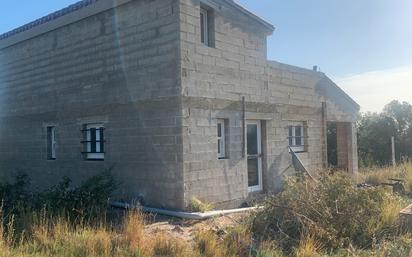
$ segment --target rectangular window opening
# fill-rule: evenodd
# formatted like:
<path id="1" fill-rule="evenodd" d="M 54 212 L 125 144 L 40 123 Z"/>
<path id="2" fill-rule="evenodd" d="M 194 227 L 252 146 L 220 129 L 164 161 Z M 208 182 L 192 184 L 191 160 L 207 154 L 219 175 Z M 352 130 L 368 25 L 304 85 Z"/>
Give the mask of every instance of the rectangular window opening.
<path id="1" fill-rule="evenodd" d="M 56 160 L 56 131 L 54 126 L 48 126 L 47 129 L 47 159 L 50 160 Z"/>
<path id="2" fill-rule="evenodd" d="M 306 139 L 305 134 L 305 126 L 303 122 L 302 123 L 295 125 L 289 126 L 288 129 L 288 139 L 289 145 L 293 151 L 298 152 L 302 152 L 306 151 L 306 147 L 305 140 Z"/>
<path id="3" fill-rule="evenodd" d="M 200 18 L 201 38 L 201 43 L 209 47 L 214 47 L 214 13 L 212 8 L 202 6 L 200 9 Z"/>
<path id="4" fill-rule="evenodd" d="M 83 154 L 84 154 L 86 160 L 104 160 L 105 156 L 105 147 L 104 132 L 104 128 L 103 124 L 86 124 L 83 129 L 84 139 L 82 142 L 84 150 Z"/>
<path id="5" fill-rule="evenodd" d="M 228 140 L 227 139 L 228 133 L 227 128 L 228 130 L 228 121 L 224 119 L 218 119 L 217 122 L 217 149 L 218 159 L 225 159 L 228 157 L 227 153 L 228 147 L 227 149 L 227 144 Z"/>

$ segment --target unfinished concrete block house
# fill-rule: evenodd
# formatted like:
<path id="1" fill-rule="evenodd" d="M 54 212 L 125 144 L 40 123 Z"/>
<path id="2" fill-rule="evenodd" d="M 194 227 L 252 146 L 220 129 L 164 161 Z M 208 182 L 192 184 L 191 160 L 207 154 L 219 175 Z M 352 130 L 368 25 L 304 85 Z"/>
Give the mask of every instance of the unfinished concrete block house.
<path id="1" fill-rule="evenodd" d="M 230 0 L 85 0 L 0 36 L 0 180 L 8 180 L 17 172 L 22 171 L 30 175 L 34 187 L 43 188 L 57 183 L 65 175 L 78 182 L 111 167 L 115 176 L 121 184 L 116 196 L 126 199 L 143 198 L 147 205 L 181 210 L 186 208 L 193 197 L 224 207 L 237 206 L 255 194 L 279 190 L 285 170 L 291 165 L 290 145 L 308 169 L 314 172 L 327 167 L 327 124 L 335 124 L 337 132 L 337 158 L 339 167 L 351 173 L 357 173 L 357 153 L 355 121 L 359 106 L 323 73 L 267 60 L 266 38 L 273 33 L 275 27 Z"/>

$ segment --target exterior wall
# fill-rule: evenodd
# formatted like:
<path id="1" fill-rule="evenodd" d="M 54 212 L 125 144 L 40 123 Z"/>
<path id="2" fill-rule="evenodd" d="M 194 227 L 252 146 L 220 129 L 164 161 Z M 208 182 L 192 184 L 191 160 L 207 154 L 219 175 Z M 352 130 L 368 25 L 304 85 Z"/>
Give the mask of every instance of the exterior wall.
<path id="1" fill-rule="evenodd" d="M 179 6 L 176 0 L 160 0 L 140 1 L 122 1 L 127 3 L 0 50 L 0 165 L 1 179 L 9 179 L 17 170 L 30 174 L 34 187 L 45 187 L 55 183 L 65 175 L 77 182 L 113 166 L 113 172 L 121 184 L 117 196 L 130 199 L 142 196 L 147 204 L 172 208 L 183 208 L 182 157 L 182 116 L 180 99 L 178 14 Z M 82 124 L 100 122 L 105 125 L 106 153 L 104 162 L 84 161 L 82 155 Z M 57 161 L 46 161 L 46 125 L 56 125 L 57 137 Z"/>
<path id="2" fill-rule="evenodd" d="M 248 15 L 232 6 L 232 1 L 201 0 L 214 9 L 214 48 L 200 44 L 200 0 L 121 0 L 121 5 L 3 49 L 0 44 L 0 179 L 7 179 L 18 170 L 30 173 L 35 186 L 44 187 L 55 183 L 63 176 L 69 176 L 76 182 L 110 167 L 122 183 L 117 196 L 132 199 L 142 196 L 148 206 L 184 209 L 193 197 L 216 203 L 218 207 L 236 206 L 251 196 L 248 191 L 247 161 L 244 155 L 243 120 L 260 120 L 262 125 L 263 171 L 263 190 L 269 193 L 280 189 L 284 175 L 291 163 L 288 151 L 288 126 L 303 121 L 306 125 L 306 151 L 298 155 L 312 172 L 321 169 L 325 163 L 326 146 L 325 133 L 326 120 L 352 122 L 355 118 L 331 97 L 324 74 L 275 62 L 268 62 L 266 58 L 266 37 L 270 30 Z M 97 122 L 105 124 L 106 153 L 104 162 L 85 161 L 82 157 L 82 124 Z M 218 160 L 217 155 L 217 119 L 226 119 L 228 126 L 226 135 L 228 159 Z M 57 126 L 57 161 L 46 161 L 46 129 L 48 125 Z M 357 139 L 353 129 L 350 140 Z M 111 4 L 108 0 L 99 3 Z"/>
<path id="3" fill-rule="evenodd" d="M 234 10 L 222 0 L 218 6 L 208 2 L 214 10 L 215 22 L 215 49 L 200 44 L 200 4 L 199 0 L 181 0 L 181 31 L 182 87 L 184 119 L 183 142 L 184 146 L 183 153 L 184 169 L 185 201 L 187 205 L 193 197 L 198 197 L 202 200 L 210 201 L 223 204 L 227 202 L 238 204 L 248 196 L 247 183 L 246 163 L 242 157 L 242 146 L 241 97 L 245 90 L 249 92 L 247 101 L 259 98 L 264 100 L 263 81 L 266 59 L 266 33 L 255 29 L 260 27 L 255 25 L 252 20 Z M 222 160 L 217 160 L 216 133 L 216 118 L 224 118 L 229 120 L 229 136 L 228 159 Z M 271 116 L 275 115 L 270 108 L 265 111 Z M 251 33 L 252 29 L 256 32 Z"/>
<path id="4" fill-rule="evenodd" d="M 181 19 L 180 23 L 182 72 L 182 87 L 184 120 L 183 127 L 183 163 L 184 167 L 185 203 L 188 204 L 193 197 L 212 202 L 223 207 L 238 205 L 250 196 L 247 185 L 247 161 L 242 155 L 243 150 L 242 123 L 242 97 L 245 97 L 246 119 L 262 121 L 263 166 L 263 186 L 265 193 L 280 190 L 283 176 L 290 166 L 291 162 L 287 146 L 288 126 L 298 122 L 305 122 L 307 126 L 306 151 L 299 154 L 306 167 L 313 171 L 321 170 L 325 165 L 326 146 L 325 133 L 326 119 L 344 118 L 350 120 L 355 117 L 346 113 L 329 98 L 321 94 L 318 85 L 325 76 L 320 73 L 266 60 L 266 32 L 252 20 L 243 16 L 223 1 L 218 6 L 210 5 L 214 8 L 216 45 L 212 48 L 200 44 L 200 26 L 199 22 L 200 0 L 181 0 Z M 223 160 L 217 159 L 216 121 L 223 118 L 229 121 L 229 129 L 228 158 Z M 322 102 L 326 102 L 330 107 L 327 114 L 322 111 Z M 201 2 L 206 5 L 210 2 L 206 0 Z"/>

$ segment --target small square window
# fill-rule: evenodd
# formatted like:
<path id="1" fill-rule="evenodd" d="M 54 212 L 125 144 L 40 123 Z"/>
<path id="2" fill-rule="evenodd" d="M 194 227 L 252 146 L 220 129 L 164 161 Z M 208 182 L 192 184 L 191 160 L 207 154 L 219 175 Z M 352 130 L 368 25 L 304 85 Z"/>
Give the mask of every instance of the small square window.
<path id="1" fill-rule="evenodd" d="M 200 12 L 200 18 L 201 38 L 201 43 L 205 45 L 210 47 L 214 47 L 214 19 L 213 10 L 209 8 L 203 7 L 201 7 Z"/>
<path id="2" fill-rule="evenodd" d="M 304 135 L 305 131 L 305 127 L 303 123 L 300 124 L 291 126 L 288 127 L 288 137 L 289 145 L 293 151 L 297 152 L 301 152 L 305 151 L 305 137 Z"/>
<path id="3" fill-rule="evenodd" d="M 217 149 L 218 157 L 219 159 L 223 159 L 227 158 L 227 146 L 226 148 L 227 142 L 227 135 L 226 131 L 227 127 L 227 121 L 223 119 L 218 119 L 217 122 Z"/>
<path id="4" fill-rule="evenodd" d="M 84 151 L 83 154 L 85 154 L 85 158 L 88 160 L 104 160 L 105 154 L 105 150 L 104 129 L 103 124 L 88 124 L 84 126 L 84 139 L 86 139 L 82 142 L 84 147 Z"/>
<path id="5" fill-rule="evenodd" d="M 47 159 L 50 160 L 55 160 L 56 158 L 56 130 L 54 126 L 48 126 L 47 129 Z"/>

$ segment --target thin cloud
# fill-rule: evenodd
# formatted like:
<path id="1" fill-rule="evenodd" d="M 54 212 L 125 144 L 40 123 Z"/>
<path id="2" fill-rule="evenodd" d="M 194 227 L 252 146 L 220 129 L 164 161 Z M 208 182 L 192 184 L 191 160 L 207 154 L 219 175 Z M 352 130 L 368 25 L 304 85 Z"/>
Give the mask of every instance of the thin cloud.
<path id="1" fill-rule="evenodd" d="M 335 78 L 335 80 L 339 86 L 349 94 L 356 101 L 361 105 L 361 111 L 365 112 L 369 111 L 374 112 L 380 112 L 386 104 L 393 100 L 406 101 L 412 103 L 412 66 L 405 67 L 401 67 L 394 69 L 382 70 L 351 75 L 340 78 Z"/>

